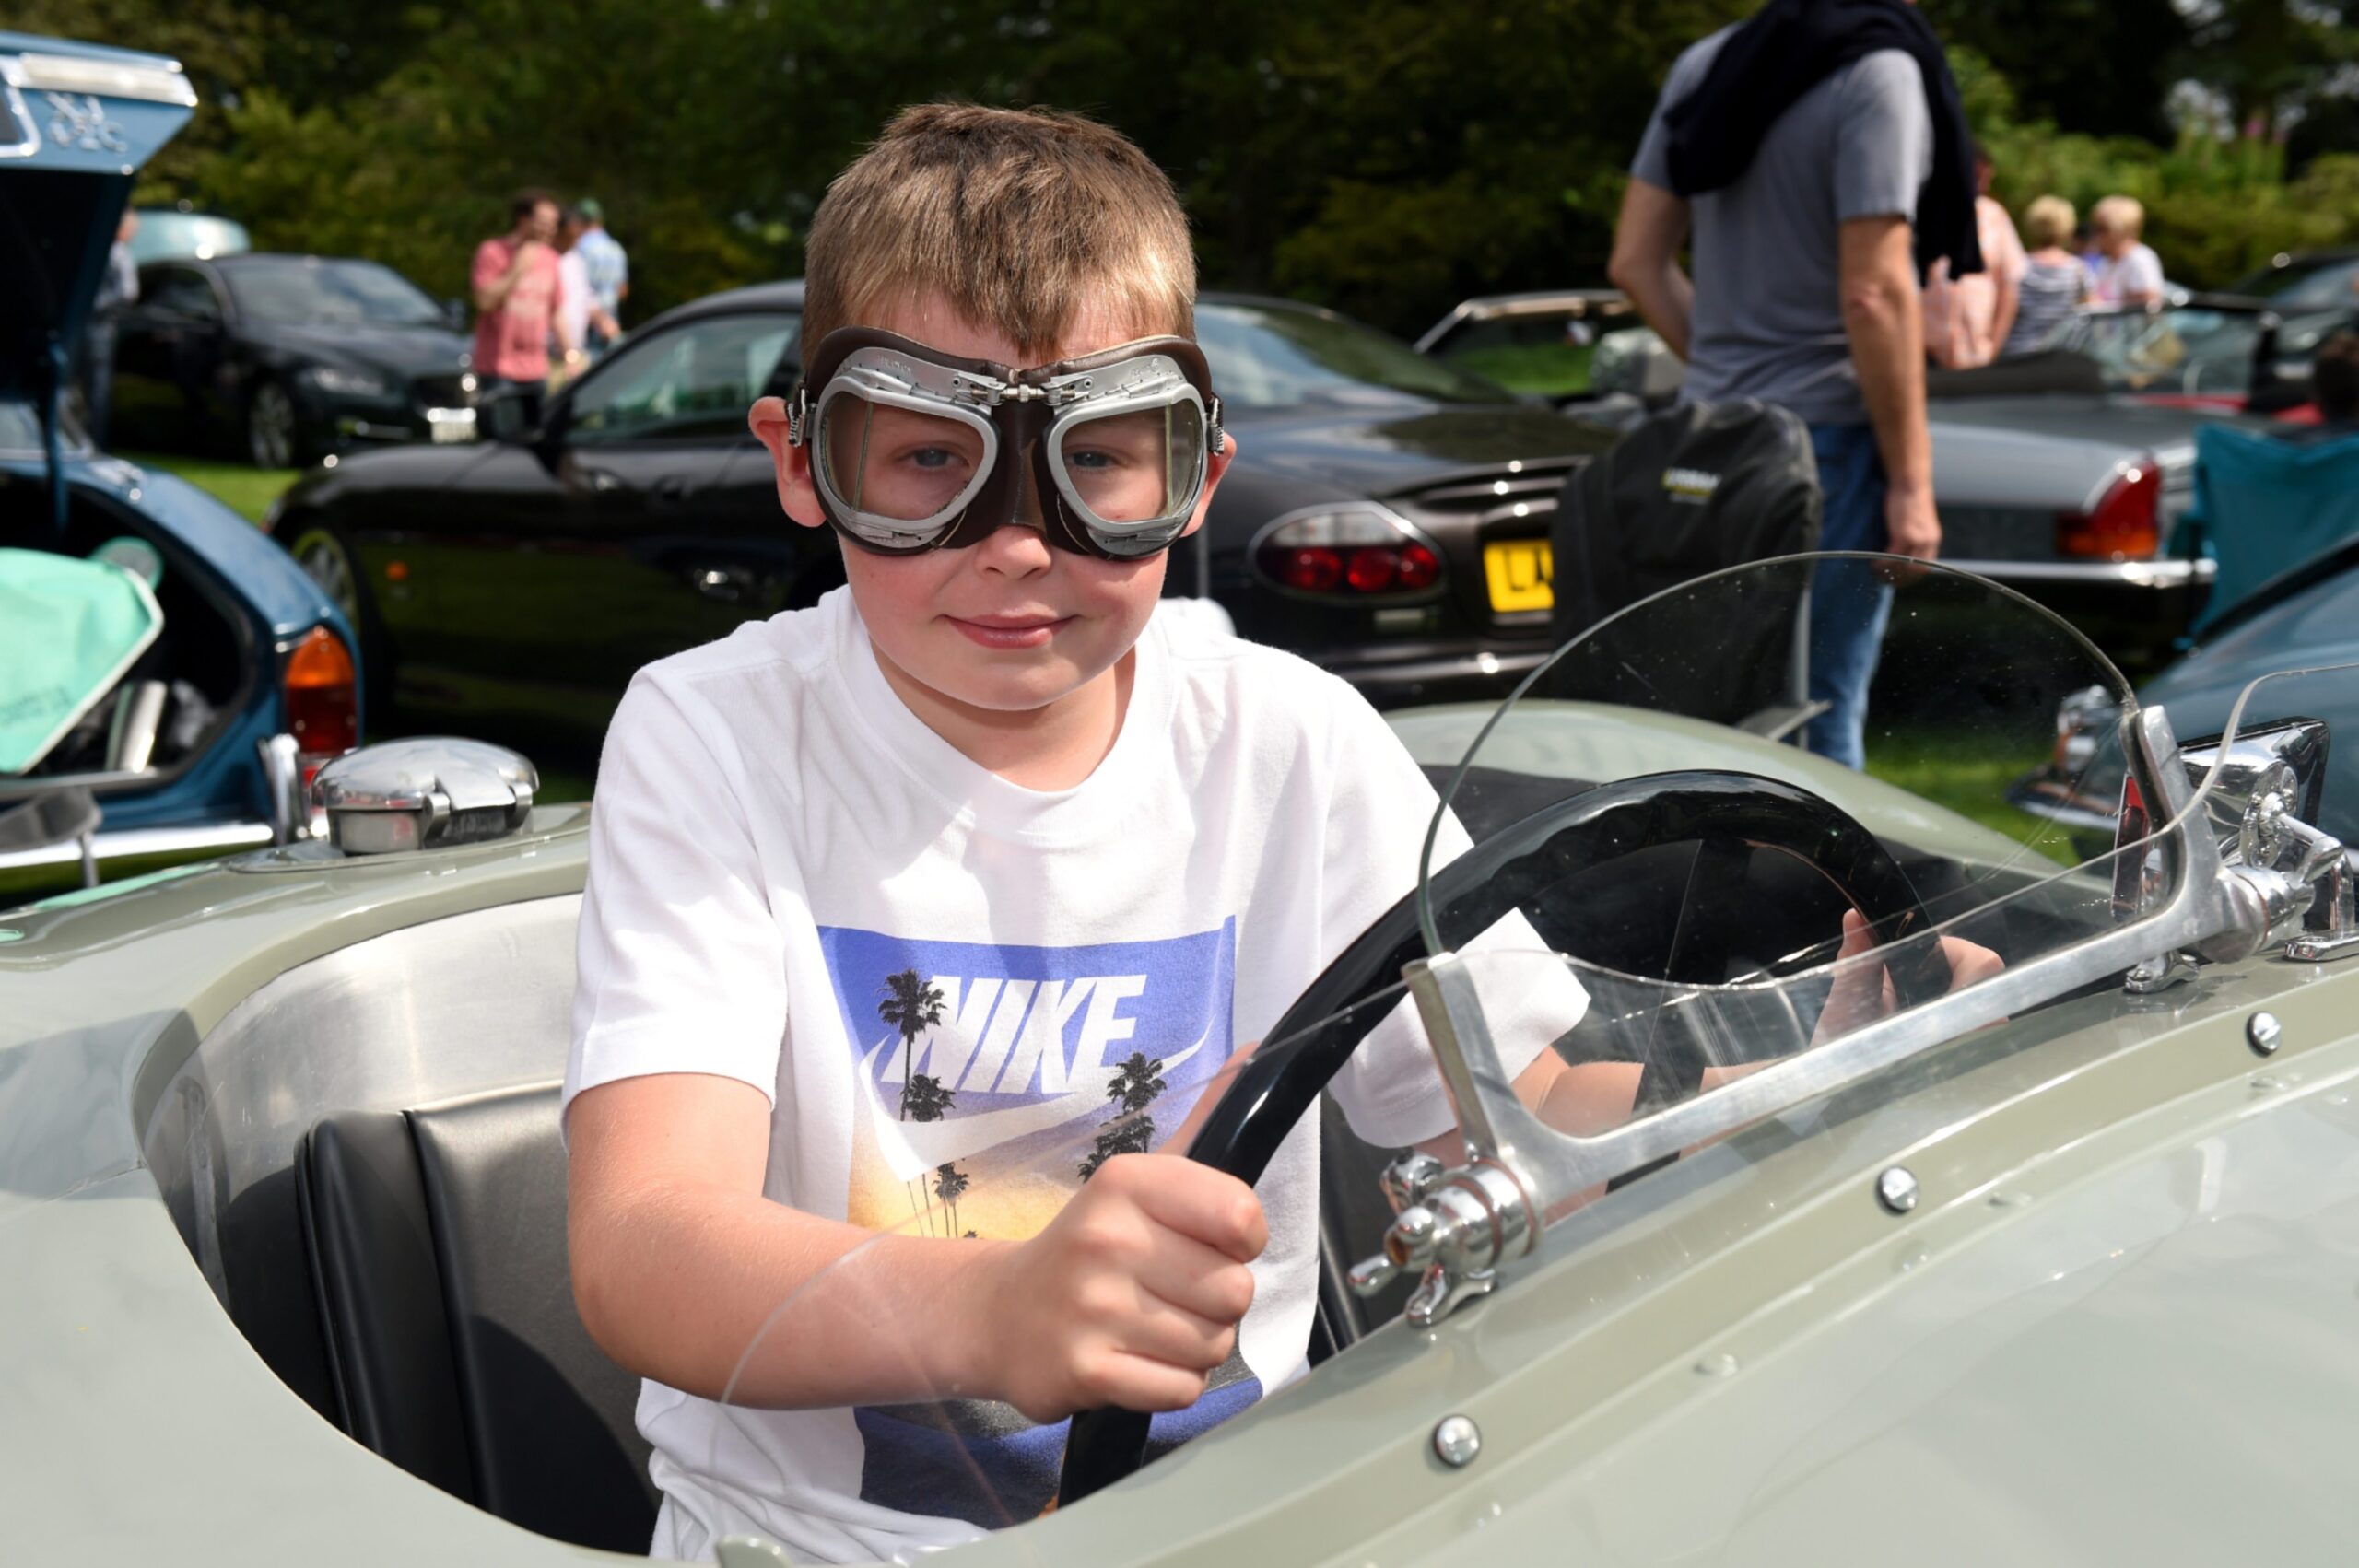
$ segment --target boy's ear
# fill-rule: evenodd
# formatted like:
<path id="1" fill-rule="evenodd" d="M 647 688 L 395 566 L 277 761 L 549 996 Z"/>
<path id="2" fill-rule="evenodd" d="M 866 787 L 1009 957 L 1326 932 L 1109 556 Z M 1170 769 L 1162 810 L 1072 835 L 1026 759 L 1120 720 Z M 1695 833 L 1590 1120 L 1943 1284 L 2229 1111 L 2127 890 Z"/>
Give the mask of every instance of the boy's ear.
<path id="1" fill-rule="evenodd" d="M 1213 496 L 1237 452 L 1238 443 L 1234 434 L 1224 432 L 1225 439 L 1221 451 L 1208 459 L 1205 485 L 1193 514 L 1181 537 L 1191 535 L 1203 526 Z"/>
<path id="2" fill-rule="evenodd" d="M 789 443 L 790 421 L 783 398 L 767 395 L 756 401 L 749 411 L 748 423 L 752 434 L 764 445 L 772 459 L 780 505 L 790 519 L 805 527 L 824 527 L 826 521 L 812 478 L 808 449 Z"/>

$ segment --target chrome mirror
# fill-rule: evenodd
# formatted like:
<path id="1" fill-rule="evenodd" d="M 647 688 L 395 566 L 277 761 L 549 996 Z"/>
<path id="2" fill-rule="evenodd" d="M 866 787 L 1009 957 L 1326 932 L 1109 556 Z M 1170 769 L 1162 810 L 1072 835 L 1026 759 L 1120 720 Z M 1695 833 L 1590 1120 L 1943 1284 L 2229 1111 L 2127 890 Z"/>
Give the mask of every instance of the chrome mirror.
<path id="1" fill-rule="evenodd" d="M 539 783 L 534 764 L 519 754 L 487 743 L 447 737 L 426 737 L 370 745 L 338 758 L 321 768 L 311 786 L 312 802 L 326 815 L 330 839 L 346 855 L 371 855 L 499 839 L 524 825 Z"/>
<path id="2" fill-rule="evenodd" d="M 2330 742 L 2328 725 L 2315 719 L 2292 718 L 2242 730 L 2224 746 L 2220 737 L 2206 737 L 2184 744 L 2181 755 L 2191 784 L 2212 778 L 2205 804 L 2225 863 L 2281 873 L 2292 886 L 2315 889 L 2313 895 L 2281 908 L 2272 904 L 2268 942 L 2287 942 L 2289 958 L 2315 961 L 2359 949 L 2359 925 L 2353 913 L 2353 856 L 2338 839 L 2316 827 L 2323 798 Z"/>

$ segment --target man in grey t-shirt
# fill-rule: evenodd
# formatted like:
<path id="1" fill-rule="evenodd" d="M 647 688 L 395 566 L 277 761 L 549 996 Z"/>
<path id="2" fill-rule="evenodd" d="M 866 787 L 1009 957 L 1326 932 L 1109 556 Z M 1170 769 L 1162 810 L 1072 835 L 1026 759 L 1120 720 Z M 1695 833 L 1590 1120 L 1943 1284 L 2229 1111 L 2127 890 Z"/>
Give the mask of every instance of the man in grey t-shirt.
<path id="1" fill-rule="evenodd" d="M 1638 150 L 1617 227 L 1610 275 L 1688 367 L 1684 395 L 1702 402 L 1751 396 L 1789 407 L 1810 425 L 1825 502 L 1824 549 L 1883 550 L 1930 561 L 1939 547 L 1924 393 L 1925 352 L 1912 228 L 1919 192 L 1933 168 L 1933 129 L 1923 78 L 1914 58 L 1896 49 L 1868 53 L 1819 80 L 1774 121 L 1743 175 L 1689 202 L 1672 193 L 1664 112 L 1700 83 L 1732 28 L 1694 44 L 1675 63 Z M 1833 562 L 1819 571 L 1812 599 L 1811 695 L 1832 705 L 1809 724 L 1812 750 L 1853 766 L 1862 766 L 1865 698 L 1890 609 L 1892 584 L 1863 566 Z M 1678 263 L 1693 226 L 1694 282 Z"/>

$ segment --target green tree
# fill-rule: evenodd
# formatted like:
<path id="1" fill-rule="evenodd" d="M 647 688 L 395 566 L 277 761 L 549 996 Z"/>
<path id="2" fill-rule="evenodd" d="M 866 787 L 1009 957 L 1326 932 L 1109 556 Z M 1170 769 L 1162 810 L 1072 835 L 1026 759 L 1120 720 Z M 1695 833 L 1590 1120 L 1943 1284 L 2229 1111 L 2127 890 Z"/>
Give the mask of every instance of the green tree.
<path id="1" fill-rule="evenodd" d="M 2351 96 L 2344 83 L 2348 67 L 2359 60 L 2359 36 L 2351 25 L 2350 7 L 2329 0 L 2198 0 L 2189 6 L 2189 39 L 2176 61 L 2179 74 L 2213 90 L 2226 106 L 2232 127 L 2274 140 L 2318 100 Z"/>
<path id="2" fill-rule="evenodd" d="M 2189 38 L 2187 22 L 2176 0 L 1922 0 L 1925 13 L 1952 52 L 1971 50 L 2008 82 L 2027 117 L 2048 122 L 2069 133 L 2158 140 L 2170 135 L 2163 103 L 2177 75 L 2174 66 Z"/>

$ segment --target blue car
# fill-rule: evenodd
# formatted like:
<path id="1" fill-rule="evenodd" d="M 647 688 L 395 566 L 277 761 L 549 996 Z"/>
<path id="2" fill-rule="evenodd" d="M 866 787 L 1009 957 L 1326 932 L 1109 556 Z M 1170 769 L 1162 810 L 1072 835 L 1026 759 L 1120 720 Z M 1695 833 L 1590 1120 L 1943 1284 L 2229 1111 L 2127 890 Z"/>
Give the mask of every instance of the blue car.
<path id="1" fill-rule="evenodd" d="M 70 410 L 73 368 L 136 169 L 187 122 L 196 98 L 178 63 L 158 56 L 0 31 L 0 270 L 10 301 L 0 316 L 0 906 L 82 883 L 307 836 L 303 787 L 311 770 L 359 741 L 358 645 L 343 614 L 283 550 L 230 509 L 181 480 L 109 456 L 88 442 Z M 34 669 L 69 671 L 73 679 L 35 680 Z M 110 618 L 93 607 L 104 600 L 125 613 Z"/>

